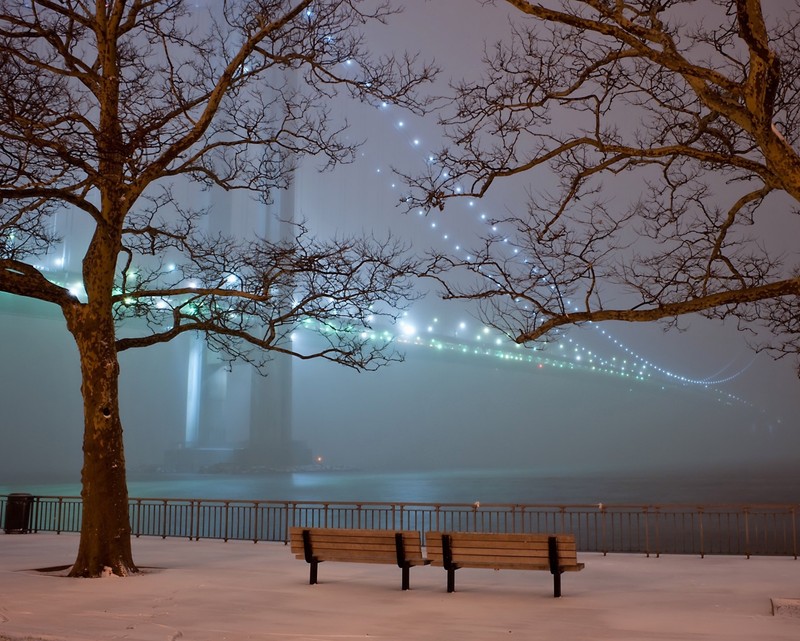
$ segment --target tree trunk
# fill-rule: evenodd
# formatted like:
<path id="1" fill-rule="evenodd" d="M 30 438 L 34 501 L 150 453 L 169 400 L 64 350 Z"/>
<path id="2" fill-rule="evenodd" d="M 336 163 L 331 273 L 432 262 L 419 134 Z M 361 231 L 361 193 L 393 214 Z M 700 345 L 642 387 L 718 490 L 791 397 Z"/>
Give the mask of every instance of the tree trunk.
<path id="1" fill-rule="evenodd" d="M 78 556 L 70 572 L 72 577 L 97 577 L 110 570 L 121 577 L 138 571 L 132 559 L 130 525 L 123 443 L 123 431 L 119 413 L 118 392 L 119 367 L 115 342 L 115 329 L 109 306 L 87 304 L 65 311 L 69 328 L 75 339 L 79 351 L 82 379 L 81 389 L 84 406 L 84 428 L 82 482 L 83 511 Z"/>

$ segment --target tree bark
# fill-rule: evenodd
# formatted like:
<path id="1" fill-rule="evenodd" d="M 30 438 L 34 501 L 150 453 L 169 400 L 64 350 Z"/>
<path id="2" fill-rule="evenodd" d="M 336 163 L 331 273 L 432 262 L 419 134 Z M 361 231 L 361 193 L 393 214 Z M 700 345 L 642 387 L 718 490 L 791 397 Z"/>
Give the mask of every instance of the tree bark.
<path id="1" fill-rule="evenodd" d="M 69 575 L 77 577 L 98 577 L 109 570 L 120 577 L 139 571 L 133 561 L 130 540 L 131 533 L 123 442 L 123 432 L 119 409 L 119 367 L 112 299 L 115 269 L 121 238 L 120 225 L 99 223 L 83 261 L 83 279 L 88 299 L 86 304 L 77 300 L 62 308 L 79 352 L 82 379 L 81 390 L 84 406 L 84 428 L 82 482 L 82 498 L 83 506 L 80 543 L 77 558 Z M 105 220 L 123 220 L 123 214 L 112 209 Z"/>
<path id="2" fill-rule="evenodd" d="M 115 345 L 115 331 L 110 309 L 99 306 L 84 305 L 66 314 L 68 326 L 75 339 L 79 351 L 82 379 L 81 389 L 84 406 L 84 428 L 82 482 L 83 507 L 80 543 L 77 558 L 69 575 L 77 577 L 98 577 L 109 570 L 117 575 L 124 576 L 138 571 L 133 561 L 130 540 L 130 528 L 122 427 L 119 413 L 118 392 L 119 367 Z"/>

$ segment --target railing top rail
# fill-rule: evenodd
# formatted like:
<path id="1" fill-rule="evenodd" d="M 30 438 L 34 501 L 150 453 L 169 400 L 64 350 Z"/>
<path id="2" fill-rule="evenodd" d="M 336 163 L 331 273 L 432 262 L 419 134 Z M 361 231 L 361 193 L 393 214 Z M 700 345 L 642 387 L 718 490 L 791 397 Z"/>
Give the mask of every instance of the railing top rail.
<path id="1" fill-rule="evenodd" d="M 626 510 L 649 511 L 741 511 L 745 510 L 792 511 L 800 509 L 800 503 L 680 503 L 487 503 L 429 502 L 363 501 L 292 500 L 252 499 L 147 497 L 129 497 L 131 503 L 153 503 L 241 505 L 267 505 L 283 507 L 340 507 L 344 508 L 363 507 L 457 509 L 486 511 L 515 509 L 528 510 L 533 509 L 556 510 L 594 510 L 607 511 Z M 82 501 L 80 496 L 34 495 L 36 500 Z M 0 499 L 7 499 L 11 494 L 0 494 Z"/>

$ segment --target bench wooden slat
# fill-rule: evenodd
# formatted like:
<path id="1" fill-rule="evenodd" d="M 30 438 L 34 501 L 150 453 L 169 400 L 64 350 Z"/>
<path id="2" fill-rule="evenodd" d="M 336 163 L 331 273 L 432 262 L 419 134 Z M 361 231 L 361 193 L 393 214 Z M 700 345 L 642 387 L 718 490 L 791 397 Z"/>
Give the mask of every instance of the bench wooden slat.
<path id="1" fill-rule="evenodd" d="M 307 527 L 299 526 L 294 526 L 290 528 L 290 534 L 308 530 L 317 535 L 335 538 L 351 538 L 355 537 L 368 538 L 379 538 L 389 536 L 400 530 L 390 529 L 383 530 L 381 529 L 339 528 L 331 527 L 317 527 L 311 526 Z M 416 538 L 420 538 L 420 532 L 416 530 L 402 530 L 403 533 L 408 535 L 411 539 Z"/>
<path id="2" fill-rule="evenodd" d="M 345 550 L 362 551 L 366 554 L 373 552 L 379 554 L 383 552 L 394 554 L 396 550 L 396 545 L 393 539 L 390 545 L 387 543 L 336 542 L 314 538 L 313 541 L 315 553 L 319 556 L 330 550 Z M 304 550 L 302 545 L 297 548 L 300 553 Z"/>
<path id="3" fill-rule="evenodd" d="M 531 551 L 523 549 L 503 549 L 499 550 L 483 548 L 464 548 L 460 546 L 454 546 L 451 550 L 452 555 L 462 559 L 472 559 L 478 561 L 487 557 L 496 558 L 500 562 L 506 561 L 511 562 L 523 560 L 529 560 L 533 561 L 538 560 L 549 561 L 549 555 L 548 551 Z M 432 561 L 442 560 L 443 554 L 440 550 L 435 550 L 429 547 L 428 554 Z M 559 554 L 559 559 L 561 563 L 577 562 L 577 558 L 575 554 L 569 554 L 565 555 Z"/>
<path id="4" fill-rule="evenodd" d="M 504 550 L 502 549 L 513 550 L 517 550 L 521 549 L 528 550 L 532 552 L 542 552 L 546 553 L 548 549 L 548 545 L 547 541 L 542 542 L 536 541 L 530 543 L 523 541 L 504 541 L 500 542 L 492 542 L 493 549 Z M 478 540 L 465 540 L 458 539 L 455 543 L 462 549 L 467 550 L 471 548 L 479 549 L 486 547 L 486 542 Z"/>
<path id="5" fill-rule="evenodd" d="M 332 553 L 323 559 L 319 559 L 318 562 L 328 561 L 333 562 L 373 563 L 374 564 L 392 564 L 396 565 L 396 557 L 391 558 L 371 556 L 371 557 L 360 555 L 341 553 Z M 303 560 L 304 556 L 298 554 L 296 558 Z"/>
<path id="6" fill-rule="evenodd" d="M 355 541 L 374 542 L 384 542 L 394 540 L 394 535 L 399 531 L 395 530 L 367 530 L 363 531 L 355 530 L 343 530 L 333 529 L 292 527 L 290 530 L 290 537 L 294 540 L 301 540 L 302 531 L 306 530 L 310 532 L 315 539 L 320 541 L 347 542 Z M 403 535 L 405 541 L 412 543 L 422 540 L 418 531 L 400 531 Z"/>
<path id="7" fill-rule="evenodd" d="M 469 532 L 459 531 L 457 532 L 440 532 L 443 533 L 457 534 L 460 541 L 476 541 L 485 542 L 490 535 L 492 542 L 515 542 L 524 541 L 531 542 L 542 541 L 546 544 L 549 537 L 552 536 L 563 537 L 572 535 L 552 535 L 537 533 L 515 533 L 483 532 Z"/>
<path id="8" fill-rule="evenodd" d="M 321 555 L 314 554 L 318 562 L 349 560 L 367 562 L 373 562 L 389 564 L 397 564 L 397 556 L 395 550 L 390 554 L 380 554 L 366 553 L 355 550 L 330 550 Z M 405 561 L 413 565 L 427 564 L 427 559 L 421 556 L 417 557 L 410 557 L 406 556 Z M 305 553 L 302 551 L 295 554 L 296 558 L 301 559 L 305 559 Z"/>
<path id="9" fill-rule="evenodd" d="M 470 554 L 464 554 L 455 549 L 452 553 L 453 560 L 464 568 L 472 564 L 494 564 L 499 567 L 504 565 L 513 564 L 519 565 L 524 564 L 540 565 L 542 564 L 550 566 L 548 557 L 533 557 L 522 553 L 515 555 L 494 555 L 490 549 L 483 552 L 477 551 Z M 433 565 L 439 565 L 434 562 Z"/>
<path id="10" fill-rule="evenodd" d="M 492 548 L 499 550 L 526 550 L 532 553 L 540 552 L 546 555 L 549 549 L 547 540 L 528 542 L 524 540 L 518 540 L 516 541 L 508 541 L 492 542 Z M 485 541 L 472 539 L 468 540 L 463 540 L 459 538 L 455 543 L 462 549 L 467 549 L 474 548 L 479 549 L 487 547 Z M 576 554 L 576 546 L 574 541 L 561 541 L 556 537 L 559 542 L 559 550 L 560 554 Z"/>
<path id="11" fill-rule="evenodd" d="M 486 562 L 472 561 L 465 563 L 454 563 L 457 569 L 463 568 L 486 569 L 493 569 L 498 570 L 502 569 L 531 570 L 535 570 L 550 571 L 549 562 L 544 562 L 536 563 L 532 562 L 528 563 L 498 563 L 490 560 Z M 584 563 L 580 563 L 572 565 L 559 565 L 560 571 L 578 571 L 584 568 Z M 438 567 L 437 563 L 433 565 Z"/>

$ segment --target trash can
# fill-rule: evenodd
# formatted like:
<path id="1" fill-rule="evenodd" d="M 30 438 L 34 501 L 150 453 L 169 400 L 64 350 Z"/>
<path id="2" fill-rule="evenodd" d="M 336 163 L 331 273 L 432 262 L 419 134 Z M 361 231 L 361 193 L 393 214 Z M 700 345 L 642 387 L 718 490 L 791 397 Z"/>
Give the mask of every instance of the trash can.
<path id="1" fill-rule="evenodd" d="M 25 493 L 13 493 L 8 495 L 6 507 L 5 521 L 5 525 L 4 529 L 6 534 L 21 534 L 30 532 L 30 521 L 33 496 Z"/>

